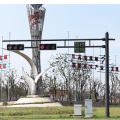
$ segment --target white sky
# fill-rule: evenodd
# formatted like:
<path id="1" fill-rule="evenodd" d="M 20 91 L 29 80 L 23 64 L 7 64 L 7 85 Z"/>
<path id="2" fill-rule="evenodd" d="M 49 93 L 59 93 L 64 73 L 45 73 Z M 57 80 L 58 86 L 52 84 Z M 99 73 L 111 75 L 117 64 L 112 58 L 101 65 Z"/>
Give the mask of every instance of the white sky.
<path id="1" fill-rule="evenodd" d="M 78 0 L 73 4 L 72 5 L 73 1 L 68 4 L 66 4 L 66 0 L 64 3 L 62 0 L 57 3 L 62 2 L 65 4 L 58 4 L 53 0 L 51 0 L 51 4 L 46 4 L 42 6 L 46 8 L 46 11 L 44 25 L 42 38 L 45 39 L 59 39 L 68 38 L 68 28 L 70 31 L 70 38 L 76 38 L 76 33 L 78 36 L 78 38 L 101 38 L 105 37 L 105 32 L 109 32 L 111 38 L 115 38 L 115 41 L 110 42 L 110 63 L 115 63 L 115 59 L 114 54 L 116 54 L 116 63 L 118 67 L 120 64 L 119 62 L 120 58 L 119 54 L 120 52 L 120 4 L 116 5 L 117 4 L 111 4 L 112 2 L 110 1 L 108 2 L 112 5 L 107 5 L 105 2 L 101 1 L 103 4 L 95 4 L 95 1 L 91 0 L 91 4 L 77 4 Z M 12 0 L 11 3 L 7 1 L 4 1 L 4 2 L 0 4 L 0 17 L 1 15 L 0 22 L 0 42 L 0 48 L 2 48 L 2 35 L 4 40 L 8 40 L 9 38 L 9 31 L 11 32 L 11 36 L 10 39 L 15 40 L 26 39 L 30 39 L 30 34 L 26 5 L 26 1 L 23 2 L 22 0 L 18 2 L 19 4 Z M 25 71 L 29 73 L 30 69 L 31 69 L 28 63 L 23 58 L 18 55 L 14 53 L 11 53 L 11 68 L 15 68 L 17 69 L 17 73 L 20 77 L 22 74 L 22 66 L 24 67 Z M 43 70 L 49 67 L 49 65 L 48 61 L 50 61 L 50 58 L 52 54 L 61 53 L 67 53 L 69 49 L 58 49 L 55 51 L 42 51 L 41 54 L 41 58 L 42 70 Z M 93 55 L 93 48 L 88 48 L 86 51 L 86 55 L 91 56 L 89 55 Z M 31 57 L 31 49 L 27 49 L 23 51 L 24 53 Z M 95 48 L 94 51 L 94 55 L 98 56 L 100 52 L 100 48 Z M 104 42 L 92 42 L 92 44 L 97 45 L 104 45 Z M 30 42 L 26 42 L 24 43 L 26 47 L 31 45 Z M 62 45 L 65 43 L 63 42 L 58 42 L 57 45 Z M 70 49 L 70 54 L 74 53 L 74 49 Z M 9 54 L 9 52 L 5 51 L 4 50 L 4 54 Z M 97 78 L 99 73 L 95 72 L 96 76 L 95 77 Z M 104 54 L 104 49 L 101 49 L 102 54 Z M 69 42 L 70 45 L 74 45 L 73 42 Z M 102 74 L 103 82 L 104 80 L 104 74 Z M 4 43 L 4 48 L 6 48 L 6 43 Z M 117 0 L 113 3 L 119 3 Z M 2 50 L 0 50 L 0 55 L 2 54 Z M 53 1 L 56 4 L 52 4 Z M 89 3 L 88 0 L 87 1 L 86 3 Z M 2 4 L 5 2 L 7 4 Z M 41 4 L 43 1 L 41 0 Z M 44 3 L 46 3 L 45 0 L 44 1 Z M 37 1 L 34 2 L 38 3 Z M 92 4 L 93 2 L 95 5 Z M 31 1 L 28 2 L 31 3 Z M 46 42 L 41 42 L 44 43 Z"/>

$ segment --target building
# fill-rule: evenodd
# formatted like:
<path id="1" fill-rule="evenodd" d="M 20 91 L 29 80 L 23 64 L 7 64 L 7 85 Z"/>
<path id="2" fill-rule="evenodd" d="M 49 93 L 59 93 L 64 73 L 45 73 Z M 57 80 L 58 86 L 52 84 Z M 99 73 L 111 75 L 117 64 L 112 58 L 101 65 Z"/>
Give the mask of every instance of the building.
<path id="1" fill-rule="evenodd" d="M 48 95 L 50 95 L 51 98 L 56 99 L 59 101 L 67 101 L 68 99 L 68 90 L 57 90 L 55 91 L 49 90 Z"/>

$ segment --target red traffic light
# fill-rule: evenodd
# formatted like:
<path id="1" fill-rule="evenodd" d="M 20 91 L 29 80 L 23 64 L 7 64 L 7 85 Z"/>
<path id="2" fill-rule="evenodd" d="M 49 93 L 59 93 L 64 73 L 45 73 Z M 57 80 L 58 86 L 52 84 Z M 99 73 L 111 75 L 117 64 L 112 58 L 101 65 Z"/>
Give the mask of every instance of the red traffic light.
<path id="1" fill-rule="evenodd" d="M 8 44 L 7 49 L 11 50 L 13 48 L 11 47 L 13 46 L 9 45 Z"/>
<path id="2" fill-rule="evenodd" d="M 41 49 L 43 50 L 45 47 L 44 45 L 41 45 L 40 48 Z"/>
<path id="3" fill-rule="evenodd" d="M 24 44 L 7 44 L 7 50 L 14 50 L 12 51 L 19 50 L 24 50 Z"/>
<path id="4" fill-rule="evenodd" d="M 56 44 L 40 44 L 39 48 L 41 49 L 39 50 L 56 50 Z"/>

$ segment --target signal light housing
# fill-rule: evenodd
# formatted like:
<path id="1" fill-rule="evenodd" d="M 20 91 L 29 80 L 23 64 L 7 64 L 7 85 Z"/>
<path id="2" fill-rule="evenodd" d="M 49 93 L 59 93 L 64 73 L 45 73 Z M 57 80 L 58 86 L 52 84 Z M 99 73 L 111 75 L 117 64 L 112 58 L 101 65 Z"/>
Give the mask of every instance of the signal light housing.
<path id="1" fill-rule="evenodd" d="M 12 51 L 24 50 L 24 44 L 7 44 L 7 50 Z"/>
<path id="2" fill-rule="evenodd" d="M 40 44 L 39 49 L 42 50 L 56 50 L 56 44 Z"/>

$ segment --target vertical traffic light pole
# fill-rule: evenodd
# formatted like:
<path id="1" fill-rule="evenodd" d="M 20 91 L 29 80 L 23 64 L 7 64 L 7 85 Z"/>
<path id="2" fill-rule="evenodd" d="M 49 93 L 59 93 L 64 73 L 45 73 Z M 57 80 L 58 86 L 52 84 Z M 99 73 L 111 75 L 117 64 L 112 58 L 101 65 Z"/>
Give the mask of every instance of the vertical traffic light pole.
<path id="1" fill-rule="evenodd" d="M 107 31 L 105 34 L 105 79 L 106 81 L 105 82 L 106 86 L 105 84 L 106 88 L 106 96 L 105 100 L 106 104 L 105 103 L 106 109 L 106 117 L 109 117 L 109 35 Z"/>

